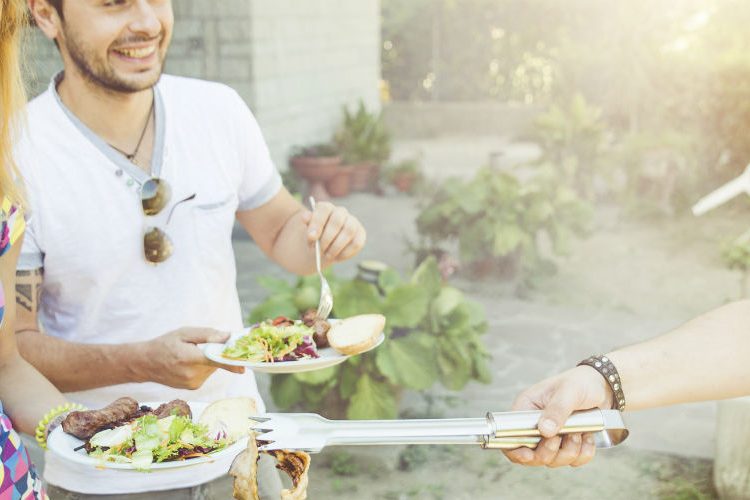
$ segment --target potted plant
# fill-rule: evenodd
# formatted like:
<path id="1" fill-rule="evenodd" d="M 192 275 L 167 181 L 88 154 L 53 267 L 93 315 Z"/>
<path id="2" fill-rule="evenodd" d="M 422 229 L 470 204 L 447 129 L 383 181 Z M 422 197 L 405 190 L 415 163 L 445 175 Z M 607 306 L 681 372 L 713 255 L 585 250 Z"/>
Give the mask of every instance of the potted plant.
<path id="1" fill-rule="evenodd" d="M 390 182 L 395 186 L 398 191 L 406 193 L 412 193 L 415 187 L 415 183 L 422 178 L 422 171 L 420 163 L 417 159 L 409 159 L 400 162 L 390 168 L 387 174 Z"/>
<path id="2" fill-rule="evenodd" d="M 461 261 L 478 276 L 500 275 L 526 284 L 534 272 L 547 272 L 552 263 L 550 257 L 567 253 L 571 237 L 586 233 L 591 208 L 573 190 L 561 184 L 555 166 L 547 165 L 532 179 L 523 184 L 515 176 L 486 167 L 482 169 L 470 180 L 448 179 L 423 202 L 422 209 L 417 218 L 417 231 L 423 242 L 421 246 L 439 247 L 443 244 L 452 244 L 457 246 Z"/>
<path id="3" fill-rule="evenodd" d="M 335 135 L 335 142 L 342 152 L 344 159 L 344 163 L 351 167 L 351 186 L 353 190 L 362 191 L 371 187 L 373 180 L 377 180 L 379 167 L 390 155 L 390 137 L 385 127 L 381 113 L 370 113 L 361 99 L 355 112 L 351 112 L 344 107 L 342 123 Z"/>
<path id="4" fill-rule="evenodd" d="M 334 175 L 325 182 L 325 188 L 330 196 L 335 197 L 343 197 L 348 195 L 351 190 L 351 182 L 353 171 L 351 167 L 342 163 L 338 167 Z"/>
<path id="5" fill-rule="evenodd" d="M 329 195 L 324 184 L 334 178 L 339 171 L 342 162 L 342 158 L 337 148 L 334 144 L 324 143 L 314 145 L 305 147 L 297 148 L 290 158 L 290 164 L 299 177 L 308 181 L 308 192 L 317 198 L 322 199 L 328 199 Z"/>

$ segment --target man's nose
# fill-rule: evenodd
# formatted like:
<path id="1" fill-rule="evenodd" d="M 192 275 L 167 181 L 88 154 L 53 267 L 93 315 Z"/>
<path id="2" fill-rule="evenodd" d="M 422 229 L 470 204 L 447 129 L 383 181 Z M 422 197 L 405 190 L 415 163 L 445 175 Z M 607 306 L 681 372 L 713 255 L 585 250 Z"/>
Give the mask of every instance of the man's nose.
<path id="1" fill-rule="evenodd" d="M 161 32 L 162 26 L 156 11 L 148 0 L 137 0 L 134 5 L 135 12 L 129 27 L 135 33 L 141 34 L 150 38 L 155 37 Z"/>

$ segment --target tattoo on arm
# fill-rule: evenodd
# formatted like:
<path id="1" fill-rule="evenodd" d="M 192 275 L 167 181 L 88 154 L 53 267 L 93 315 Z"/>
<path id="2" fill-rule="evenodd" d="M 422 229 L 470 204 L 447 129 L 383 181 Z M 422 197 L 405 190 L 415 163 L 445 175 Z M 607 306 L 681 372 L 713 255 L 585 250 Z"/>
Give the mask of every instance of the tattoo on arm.
<path id="1" fill-rule="evenodd" d="M 32 284 L 16 284 L 16 303 L 30 312 L 32 311 L 33 302 L 32 301 Z"/>
<path id="2" fill-rule="evenodd" d="M 16 277 L 17 281 L 16 286 L 16 300 L 17 304 L 29 312 L 35 312 L 38 306 L 41 294 L 43 270 L 42 268 L 28 271 L 16 271 Z"/>

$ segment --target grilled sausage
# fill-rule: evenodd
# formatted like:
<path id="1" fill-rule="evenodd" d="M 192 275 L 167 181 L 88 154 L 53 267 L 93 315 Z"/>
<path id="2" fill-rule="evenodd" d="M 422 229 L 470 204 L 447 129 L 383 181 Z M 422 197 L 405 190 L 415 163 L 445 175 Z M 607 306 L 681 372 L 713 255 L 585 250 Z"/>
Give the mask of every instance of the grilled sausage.
<path id="1" fill-rule="evenodd" d="M 312 309 L 305 312 L 302 317 L 303 323 L 307 326 L 313 328 L 314 332 L 313 339 L 318 349 L 321 348 L 329 347 L 329 343 L 327 337 L 327 333 L 331 326 L 328 321 L 317 317 L 317 311 Z"/>
<path id="2" fill-rule="evenodd" d="M 167 417 L 173 414 L 185 417 L 192 419 L 192 414 L 189 406 L 184 400 L 177 399 L 161 405 L 153 412 L 157 417 L 159 419 Z"/>
<path id="3" fill-rule="evenodd" d="M 137 401 L 129 397 L 124 397 L 118 399 L 103 409 L 98 410 L 76 411 L 71 412 L 62 422 L 62 427 L 65 432 L 83 440 L 87 440 L 102 429 L 112 426 L 114 423 L 131 419 L 139 413 L 139 406 Z"/>

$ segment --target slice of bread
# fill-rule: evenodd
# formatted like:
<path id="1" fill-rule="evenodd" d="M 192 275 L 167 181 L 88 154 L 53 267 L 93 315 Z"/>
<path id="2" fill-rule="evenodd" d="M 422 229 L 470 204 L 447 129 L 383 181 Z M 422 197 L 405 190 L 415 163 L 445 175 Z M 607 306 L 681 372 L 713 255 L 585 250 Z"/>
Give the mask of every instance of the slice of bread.
<path id="1" fill-rule="evenodd" d="M 332 348 L 344 355 L 355 355 L 361 353 L 370 349 L 378 342 L 379 338 L 385 327 L 385 316 L 378 314 L 365 314 L 343 319 L 338 322 L 333 323 L 327 334 L 328 340 Z"/>
<path id="2" fill-rule="evenodd" d="M 215 401 L 205 408 L 199 419 L 199 423 L 207 426 L 209 430 L 209 436 L 213 438 L 220 434 L 224 433 L 231 443 L 246 436 L 250 433 L 252 423 L 250 417 L 258 415 L 255 401 L 251 398 L 238 397 L 236 398 L 228 398 Z"/>

